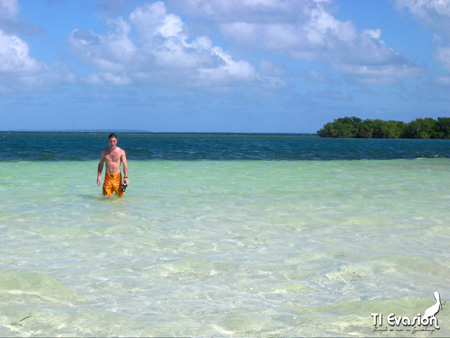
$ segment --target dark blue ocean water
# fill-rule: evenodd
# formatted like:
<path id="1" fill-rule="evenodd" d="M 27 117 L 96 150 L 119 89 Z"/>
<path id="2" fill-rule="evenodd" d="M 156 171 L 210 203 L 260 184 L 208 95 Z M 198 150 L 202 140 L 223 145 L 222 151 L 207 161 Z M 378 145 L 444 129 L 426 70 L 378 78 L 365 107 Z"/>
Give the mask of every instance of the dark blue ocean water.
<path id="1" fill-rule="evenodd" d="M 233 134 L 143 133 L 119 133 L 118 145 L 126 150 L 128 159 L 135 160 L 330 160 L 385 159 L 450 158 L 450 140 L 364 139 L 326 139 L 313 135 L 291 134 Z M 0 132 L 0 160 L 5 161 L 23 160 L 32 161 L 91 160 L 100 158 L 101 150 L 108 146 L 108 133 L 74 132 Z"/>

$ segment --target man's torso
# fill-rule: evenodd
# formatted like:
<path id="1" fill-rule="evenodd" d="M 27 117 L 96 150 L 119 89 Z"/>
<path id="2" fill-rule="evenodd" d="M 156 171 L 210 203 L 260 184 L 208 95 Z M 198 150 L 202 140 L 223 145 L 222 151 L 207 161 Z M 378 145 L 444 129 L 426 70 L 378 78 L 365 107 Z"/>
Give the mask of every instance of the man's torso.
<path id="1" fill-rule="evenodd" d="M 111 174 L 121 173 L 120 172 L 120 167 L 122 154 L 123 150 L 121 148 L 117 147 L 113 150 L 111 150 L 108 148 L 104 149 L 105 156 L 106 172 L 106 173 Z"/>

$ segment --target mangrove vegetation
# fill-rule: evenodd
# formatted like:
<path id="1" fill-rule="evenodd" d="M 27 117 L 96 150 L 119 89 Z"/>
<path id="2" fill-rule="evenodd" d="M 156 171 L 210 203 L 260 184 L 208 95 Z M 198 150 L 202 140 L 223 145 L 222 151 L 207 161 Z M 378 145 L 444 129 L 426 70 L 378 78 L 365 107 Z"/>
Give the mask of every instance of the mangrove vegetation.
<path id="1" fill-rule="evenodd" d="M 450 118 L 440 117 L 436 119 L 430 118 L 419 118 L 408 123 L 393 120 L 387 121 L 376 119 L 369 119 L 363 120 L 357 117 L 345 117 L 336 119 L 332 122 L 326 124 L 317 132 L 319 136 L 333 138 L 386 138 L 431 139 L 450 139 Z"/>

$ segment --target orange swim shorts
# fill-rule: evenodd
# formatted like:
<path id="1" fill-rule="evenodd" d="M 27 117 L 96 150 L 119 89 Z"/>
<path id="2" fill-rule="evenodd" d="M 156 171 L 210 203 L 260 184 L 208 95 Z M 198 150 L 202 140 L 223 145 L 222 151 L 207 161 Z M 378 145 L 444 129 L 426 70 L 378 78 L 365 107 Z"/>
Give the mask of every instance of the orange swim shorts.
<path id="1" fill-rule="evenodd" d="M 110 174 L 106 173 L 105 176 L 103 187 L 103 192 L 102 192 L 104 196 L 109 196 L 113 194 L 114 191 L 118 196 L 123 196 L 125 193 L 121 185 L 122 183 L 122 178 L 121 173 L 114 174 Z"/>

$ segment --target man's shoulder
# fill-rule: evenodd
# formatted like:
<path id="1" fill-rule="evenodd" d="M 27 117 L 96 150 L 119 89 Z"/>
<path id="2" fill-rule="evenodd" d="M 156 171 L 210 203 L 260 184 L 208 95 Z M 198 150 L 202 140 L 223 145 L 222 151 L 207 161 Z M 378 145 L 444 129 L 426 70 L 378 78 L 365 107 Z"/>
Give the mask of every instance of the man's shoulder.
<path id="1" fill-rule="evenodd" d="M 123 160 L 126 160 L 126 155 L 127 157 L 125 150 L 123 149 L 121 149 L 121 156 Z"/>

